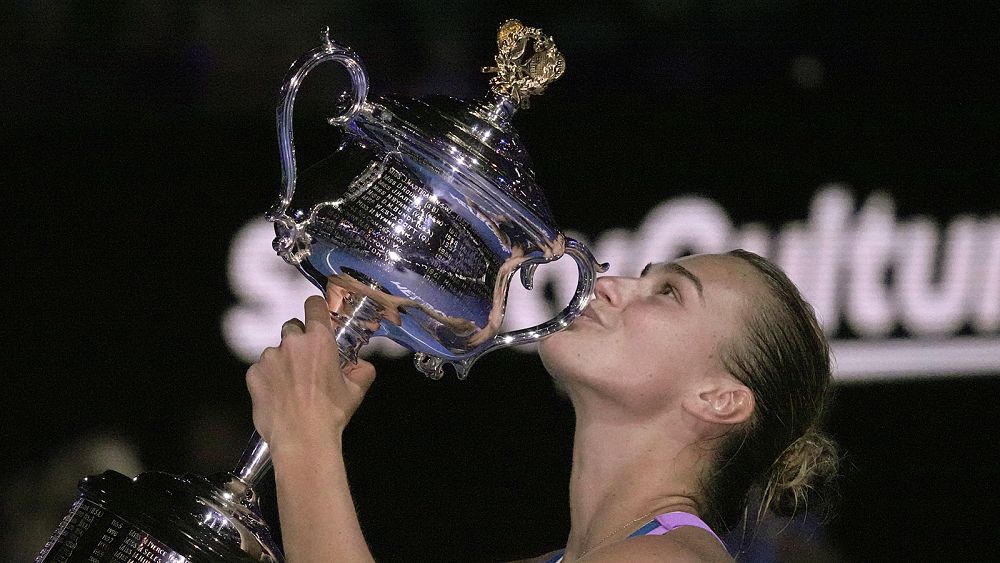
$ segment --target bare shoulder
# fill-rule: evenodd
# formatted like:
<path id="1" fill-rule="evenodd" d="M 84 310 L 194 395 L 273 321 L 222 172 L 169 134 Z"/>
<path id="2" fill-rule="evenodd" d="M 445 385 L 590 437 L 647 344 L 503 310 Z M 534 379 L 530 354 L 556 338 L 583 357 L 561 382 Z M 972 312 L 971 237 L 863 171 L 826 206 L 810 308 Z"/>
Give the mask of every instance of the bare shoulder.
<path id="1" fill-rule="evenodd" d="M 699 528 L 687 526 L 673 530 L 667 534 L 656 536 L 641 536 L 617 543 L 592 553 L 588 560 L 593 563 L 620 561 L 649 562 L 649 563 L 665 561 L 691 563 L 732 563 L 734 560 L 711 534 Z"/>

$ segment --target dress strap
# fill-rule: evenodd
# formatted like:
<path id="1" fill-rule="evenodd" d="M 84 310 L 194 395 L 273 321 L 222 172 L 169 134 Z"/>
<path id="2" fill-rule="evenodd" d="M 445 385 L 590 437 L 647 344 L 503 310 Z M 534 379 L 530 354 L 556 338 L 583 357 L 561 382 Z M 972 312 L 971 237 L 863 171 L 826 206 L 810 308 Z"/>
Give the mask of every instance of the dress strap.
<path id="1" fill-rule="evenodd" d="M 658 515 L 653 520 L 658 523 L 658 526 L 643 535 L 662 535 L 679 527 L 688 526 L 698 527 L 708 532 L 721 544 L 725 547 L 724 543 L 706 523 L 697 516 L 693 514 L 681 511 L 676 511 Z"/>
<path id="2" fill-rule="evenodd" d="M 692 526 L 707 530 L 725 549 L 725 544 L 706 523 L 697 516 L 693 514 L 681 511 L 676 511 L 655 516 L 652 520 L 628 536 L 630 538 L 649 535 L 662 535 L 679 527 Z M 564 549 L 553 555 L 546 563 L 561 563 L 564 553 Z"/>

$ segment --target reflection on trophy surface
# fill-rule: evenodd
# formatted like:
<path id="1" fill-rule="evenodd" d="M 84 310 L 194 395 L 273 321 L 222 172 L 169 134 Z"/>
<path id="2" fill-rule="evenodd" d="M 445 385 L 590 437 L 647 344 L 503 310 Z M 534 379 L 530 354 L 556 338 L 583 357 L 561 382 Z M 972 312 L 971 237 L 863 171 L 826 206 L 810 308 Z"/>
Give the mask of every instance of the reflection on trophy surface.
<path id="1" fill-rule="evenodd" d="M 380 321 L 376 331 L 355 330 L 364 323 L 342 324 L 342 352 L 349 362 L 370 336 L 387 336 L 417 353 L 417 366 L 431 377 L 441 377 L 444 365 L 452 365 L 460 378 L 482 354 L 503 346 L 531 342 L 565 326 L 586 304 L 598 265 L 582 245 L 561 235 L 531 170 L 528 157 L 509 121 L 515 111 L 562 74 L 565 64 L 550 38 L 513 20 L 500 27 L 496 66 L 485 70 L 496 73 L 489 97 L 469 102 L 443 97 L 418 100 L 393 96 L 367 99 L 367 79 L 355 55 L 324 38 L 324 45 L 294 65 L 279 112 L 279 132 L 285 191 L 268 216 L 276 225 L 275 249 L 318 287 L 339 286 L 359 298 L 350 315 L 334 310 L 336 319 L 360 317 Z M 309 70 L 327 59 L 342 63 L 352 77 L 353 91 L 344 111 L 329 121 L 343 126 L 345 137 L 339 152 L 298 178 L 295 166 L 290 118 L 298 85 Z M 547 323 L 508 334 L 499 334 L 509 281 L 518 269 L 527 288 L 535 267 L 565 255 L 570 254 L 580 265 L 580 280 L 575 298 L 561 314 Z"/>
<path id="2" fill-rule="evenodd" d="M 528 156 L 509 120 L 564 72 L 565 63 L 550 37 L 511 19 L 498 30 L 498 53 L 488 96 L 469 102 L 446 97 L 418 99 L 391 96 L 368 98 L 368 78 L 357 55 L 322 35 L 321 44 L 292 64 L 283 86 L 277 116 L 283 183 L 277 204 L 266 215 L 276 226 L 275 250 L 326 294 L 337 331 L 342 365 L 356 360 L 358 349 L 374 336 L 386 336 L 415 352 L 416 368 L 434 379 L 442 376 L 448 364 L 461 379 L 480 356 L 502 347 L 533 342 L 568 326 L 589 302 L 597 272 L 603 270 L 583 245 L 563 235 L 556 226 L 544 196 L 535 183 Z M 207 561 L 282 561 L 282 556 L 260 515 L 253 487 L 271 466 L 267 445 L 255 433 L 235 471 L 207 477 L 144 473 L 133 479 L 111 471 L 82 480 L 80 496 L 35 561 L 39 562 L 106 561 L 194 562 Z M 345 67 L 353 82 L 342 111 L 329 122 L 343 129 L 343 141 L 335 153 L 298 177 L 292 134 L 293 105 L 302 81 L 313 68 L 331 60 Z M 557 316 L 541 325 L 500 333 L 509 284 L 516 272 L 528 290 L 535 267 L 569 254 L 578 264 L 579 282 L 573 299 Z"/>

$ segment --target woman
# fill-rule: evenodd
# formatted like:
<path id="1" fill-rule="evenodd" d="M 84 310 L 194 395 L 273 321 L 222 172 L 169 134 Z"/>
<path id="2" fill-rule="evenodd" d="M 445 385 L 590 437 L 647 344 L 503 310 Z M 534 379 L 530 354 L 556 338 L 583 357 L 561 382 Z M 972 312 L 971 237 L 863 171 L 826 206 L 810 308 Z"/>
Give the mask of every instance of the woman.
<path id="1" fill-rule="evenodd" d="M 596 284 L 594 301 L 571 327 L 546 339 L 538 348 L 545 366 L 569 396 L 577 414 L 570 490 L 571 527 L 565 551 L 541 557 L 538 561 L 730 561 L 730 556 L 711 528 L 724 529 L 743 517 L 749 492 L 760 486 L 763 508 L 786 512 L 807 501 L 807 493 L 831 481 L 837 469 L 833 444 L 816 430 L 830 380 L 828 347 L 812 310 L 785 275 L 765 259 L 743 250 L 721 255 L 700 255 L 647 267 L 638 278 L 602 277 Z M 373 366 L 364 362 L 340 371 L 326 302 L 316 296 L 306 302 L 306 322 L 290 321 L 283 326 L 281 346 L 267 350 L 247 374 L 256 427 L 272 448 L 286 554 L 291 562 L 371 560 L 354 511 L 341 454 L 341 433 L 375 377 Z"/>

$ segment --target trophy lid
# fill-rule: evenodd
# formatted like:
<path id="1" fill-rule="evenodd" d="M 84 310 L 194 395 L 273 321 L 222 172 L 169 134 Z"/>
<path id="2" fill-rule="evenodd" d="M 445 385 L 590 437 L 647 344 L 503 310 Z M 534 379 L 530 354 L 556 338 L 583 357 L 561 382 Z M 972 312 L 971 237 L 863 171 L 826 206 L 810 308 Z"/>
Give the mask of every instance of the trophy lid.
<path id="1" fill-rule="evenodd" d="M 399 153 L 433 169 L 432 175 L 439 177 L 455 177 L 486 190 L 500 190 L 503 196 L 496 199 L 500 203 L 515 201 L 521 209 L 510 210 L 515 216 L 527 214 L 528 222 L 547 226 L 545 239 L 556 237 L 555 223 L 544 194 L 537 184 L 529 156 L 511 123 L 511 118 L 518 108 L 528 108 L 530 96 L 541 94 L 547 85 L 563 74 L 565 63 L 550 37 L 543 35 L 539 29 L 525 27 L 515 19 L 502 24 L 498 33 L 498 53 L 495 67 L 483 68 L 484 72 L 497 73 L 490 81 L 491 91 L 486 97 L 469 102 L 445 96 L 435 96 L 422 99 L 394 96 L 371 98 L 365 108 L 348 126 L 348 130 L 362 138 L 374 140 L 385 150 Z"/>

